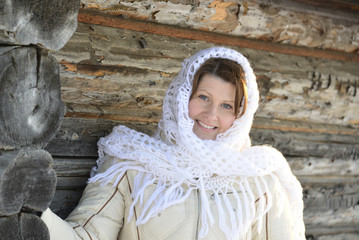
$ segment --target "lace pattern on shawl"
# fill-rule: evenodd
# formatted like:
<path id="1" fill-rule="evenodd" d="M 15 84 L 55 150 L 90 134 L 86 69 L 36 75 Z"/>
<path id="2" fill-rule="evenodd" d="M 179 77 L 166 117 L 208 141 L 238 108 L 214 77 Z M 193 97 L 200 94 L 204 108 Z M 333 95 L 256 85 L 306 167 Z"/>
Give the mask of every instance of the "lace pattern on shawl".
<path id="1" fill-rule="evenodd" d="M 291 203 L 296 211 L 294 220 L 300 219 L 303 207 L 300 184 L 292 174 L 286 161 L 280 153 L 271 147 L 250 147 L 249 134 L 254 114 L 258 106 L 259 95 L 253 71 L 245 57 L 236 51 L 220 47 L 216 47 L 201 51 L 184 61 L 181 71 L 171 84 L 166 94 L 163 105 L 163 117 L 158 126 L 158 130 L 153 137 L 138 132 L 123 126 L 116 127 L 112 133 L 99 141 L 99 155 L 98 166 L 100 167 L 106 154 L 128 160 L 112 166 L 104 173 L 98 174 L 91 178 L 90 182 L 100 181 L 106 185 L 115 178 L 115 186 L 126 170 L 133 169 L 138 171 L 134 185 L 133 200 L 128 221 L 133 217 L 133 209 L 135 204 L 140 204 L 143 208 L 141 213 L 137 220 L 137 224 L 146 223 L 149 219 L 168 207 L 185 201 L 193 190 L 198 190 L 201 195 L 201 228 L 198 237 L 203 238 L 208 232 L 210 226 L 217 222 L 220 228 L 225 234 L 227 239 L 244 239 L 248 229 L 254 221 L 264 215 L 272 205 L 271 196 L 267 184 L 264 180 L 264 176 L 271 176 L 273 180 L 284 187 L 291 199 Z M 248 92 L 248 102 L 247 109 L 243 116 L 235 120 L 231 128 L 224 133 L 218 135 L 215 141 L 199 139 L 192 131 L 194 121 L 188 117 L 188 104 L 191 93 L 193 76 L 199 67 L 209 58 L 225 58 L 235 61 L 241 65 L 245 73 Z M 214 197 L 219 219 L 214 219 L 206 193 L 211 193 Z M 255 210 L 254 191 L 262 198 L 266 192 L 268 199 L 268 205 L 261 201 L 259 208 Z M 150 185 L 156 183 L 156 188 L 149 199 L 144 203 L 144 191 Z M 238 211 L 234 212 L 226 194 L 232 191 L 236 200 Z M 298 239 L 304 239 L 304 228 L 297 224 Z M 255 178 L 255 189 L 251 189 L 248 184 L 248 177 Z M 242 201 L 237 194 L 237 189 L 247 193 Z M 162 132 L 165 139 L 160 138 Z"/>

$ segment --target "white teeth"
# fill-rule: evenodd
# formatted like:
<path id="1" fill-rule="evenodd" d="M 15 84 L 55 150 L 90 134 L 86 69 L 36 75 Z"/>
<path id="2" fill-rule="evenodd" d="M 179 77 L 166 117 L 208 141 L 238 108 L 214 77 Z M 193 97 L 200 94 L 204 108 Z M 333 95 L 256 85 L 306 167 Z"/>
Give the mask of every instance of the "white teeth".
<path id="1" fill-rule="evenodd" d="M 216 127 L 212 127 L 205 124 L 200 121 L 198 121 L 199 125 L 200 125 L 205 128 L 208 129 L 213 129 Z"/>

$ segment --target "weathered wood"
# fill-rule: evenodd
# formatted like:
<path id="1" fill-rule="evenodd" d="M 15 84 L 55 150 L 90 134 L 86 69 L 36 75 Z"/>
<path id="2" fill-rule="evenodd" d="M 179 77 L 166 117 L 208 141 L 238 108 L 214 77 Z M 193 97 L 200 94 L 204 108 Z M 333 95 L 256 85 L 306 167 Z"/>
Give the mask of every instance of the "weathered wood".
<path id="1" fill-rule="evenodd" d="M 309 240 L 316 240 L 314 239 L 323 240 L 355 240 L 359 239 L 359 233 L 348 233 L 338 234 L 334 232 L 334 233 L 329 234 L 327 235 L 323 235 L 318 237 L 314 237 L 314 236 L 309 234 L 306 239 Z M 319 229 L 319 227 L 316 228 Z"/>
<path id="2" fill-rule="evenodd" d="M 85 188 L 80 188 L 82 189 L 70 190 L 57 190 L 55 194 L 54 198 L 50 205 L 50 209 L 60 217 L 64 220 L 78 204 L 79 201 L 82 195 L 83 189 Z"/>
<path id="3" fill-rule="evenodd" d="M 18 216 L 16 215 L 12 215 L 10 216 L 4 217 L 0 217 L 0 235 L 2 238 L 3 239 L 11 239 L 18 240 L 22 239 L 20 237 L 18 222 Z"/>
<path id="4" fill-rule="evenodd" d="M 271 1 L 265 0 L 240 2 L 240 1 L 191 1 L 177 1 L 173 4 L 167 2 L 152 0 L 145 1 L 152 7 L 146 8 L 137 1 L 117 2 L 94 0 L 84 0 L 85 9 L 97 9 L 96 13 L 81 11 L 79 15 L 79 21 L 92 23 L 165 35 L 175 36 L 191 39 L 202 40 L 219 44 L 226 44 L 247 47 L 262 47 L 266 44 L 258 45 L 258 41 L 249 41 L 253 39 L 268 42 L 282 43 L 283 49 L 274 47 L 273 51 L 288 51 L 291 45 L 312 47 L 316 48 L 333 49 L 354 53 L 358 51 L 358 40 L 354 39 L 358 28 L 358 11 L 349 13 L 331 6 L 329 13 L 327 8 L 317 8 L 303 4 L 293 4 L 294 1 Z M 229 37 L 245 37 L 243 41 L 234 41 Z M 216 38 L 210 33 L 222 33 L 226 36 Z M 112 16 L 122 15 L 127 17 L 121 19 L 113 17 L 111 21 L 107 20 Z M 305 50 L 301 53 L 296 50 L 296 54 L 308 54 Z M 358 8 L 358 3 L 352 3 L 353 8 Z M 318 4 L 323 1 L 314 1 Z M 136 21 L 128 19 L 136 19 Z"/>
<path id="5" fill-rule="evenodd" d="M 355 208 L 351 208 L 335 210 L 330 210 L 318 212 L 314 212 L 306 211 L 304 213 L 304 217 L 306 225 L 306 233 L 316 236 L 334 234 L 332 235 L 343 233 L 352 233 L 359 234 L 359 212 L 357 207 Z"/>
<path id="6" fill-rule="evenodd" d="M 275 130 L 260 130 L 254 129 L 251 131 L 252 141 L 256 144 L 261 144 L 266 143 L 272 145 L 281 150 L 282 153 L 289 156 L 316 157 L 323 157 L 330 159 L 334 162 L 336 159 L 357 160 L 359 159 L 359 148 L 358 135 L 338 135 L 323 133 L 317 133 L 309 134 L 305 132 L 283 132 Z M 322 143 L 326 140 L 326 144 Z"/>
<path id="7" fill-rule="evenodd" d="M 23 208 L 33 211 L 43 212 L 50 204 L 55 192 L 56 180 L 56 175 L 54 171 L 51 167 L 53 161 L 51 155 L 47 152 L 43 150 L 27 148 L 23 148 L 19 150 L 1 152 L 0 157 L 0 215 L 10 215 L 18 213 Z"/>
<path id="8" fill-rule="evenodd" d="M 324 177 L 327 176 L 342 176 L 337 179 L 332 179 L 330 180 L 337 183 L 337 184 L 346 182 L 347 178 L 343 178 L 344 176 L 349 177 L 359 176 L 359 166 L 358 159 L 353 159 L 347 158 L 341 159 L 337 159 L 330 156 L 328 157 L 296 157 L 286 156 L 287 159 L 290 165 L 292 170 L 296 175 L 301 176 L 316 176 L 320 178 L 324 181 L 330 181 Z M 312 180 L 314 184 L 318 183 L 313 179 L 309 179 L 304 181 L 309 184 Z"/>
<path id="9" fill-rule="evenodd" d="M 95 166 L 96 162 L 96 158 L 95 157 L 91 158 L 77 158 L 73 157 L 69 158 L 58 158 L 54 158 L 52 169 L 53 168 L 58 178 L 65 177 L 89 177 L 89 175 L 91 168 Z"/>
<path id="10" fill-rule="evenodd" d="M 0 149 L 11 149 L 18 148 L 22 146 L 34 146 L 40 148 L 44 147 L 50 140 L 58 130 L 65 111 L 65 107 L 61 100 L 59 73 L 58 65 L 55 59 L 46 52 L 32 47 L 0 47 L 0 101 L 1 105 L 0 112 Z"/>
<path id="11" fill-rule="evenodd" d="M 45 224 L 38 216 L 32 214 L 22 213 L 20 215 L 19 221 L 20 233 L 21 239 L 48 240 L 50 239 L 50 237 L 47 226 Z"/>
<path id="12" fill-rule="evenodd" d="M 20 45 L 39 44 L 51 50 L 57 50 L 63 47 L 75 31 L 77 26 L 77 17 L 80 1 L 78 0 L 34 0 L 25 2 L 18 0 L 0 0 L 0 43 L 3 43 L 13 45 Z"/>
<path id="13" fill-rule="evenodd" d="M 342 183 L 334 184 L 324 184 L 308 185 L 304 184 L 303 192 L 305 201 L 306 212 L 313 215 L 313 212 L 336 211 L 345 209 L 349 209 L 358 207 L 359 203 L 359 189 L 358 185 L 359 181 L 359 177 L 354 184 L 349 184 Z M 356 220 L 359 225 L 359 216 Z M 355 215 L 351 216 L 354 217 Z"/>
<path id="14" fill-rule="evenodd" d="M 355 0 L 347 0 L 343 1 L 333 0 L 322 1 L 308 0 L 289 0 L 282 1 L 284 0 L 280 0 L 276 2 L 295 2 L 301 4 L 300 6 L 305 9 L 312 10 L 312 11 L 316 10 L 318 14 L 332 10 L 333 11 L 341 11 L 348 14 L 349 13 L 359 14 L 359 3 Z M 310 5 L 313 8 L 308 9 Z"/>
<path id="15" fill-rule="evenodd" d="M 6 217 L 0 217 L 0 238 L 5 240 L 46 240 L 50 239 L 48 229 L 44 222 L 37 216 L 32 214 L 24 213 L 13 215 Z"/>
<path id="16" fill-rule="evenodd" d="M 321 186 L 325 187 L 330 186 L 334 186 L 339 185 L 337 186 L 358 184 L 359 182 L 359 176 L 357 175 L 354 176 L 346 175 L 345 176 L 337 174 L 337 175 L 334 174 L 319 176 L 315 174 L 311 175 L 312 174 L 308 173 L 305 175 L 298 175 L 299 179 L 302 184 L 308 186 L 308 189 L 312 187 Z"/>
<path id="17" fill-rule="evenodd" d="M 100 137 L 104 137 L 110 133 L 114 127 L 120 124 L 125 124 L 130 127 L 145 132 L 143 133 L 151 134 L 153 133 L 157 125 L 156 123 L 128 122 L 119 122 L 110 120 L 96 119 L 67 118 L 66 118 L 64 118 L 60 129 L 46 147 L 45 149 L 51 153 L 53 157 L 57 156 L 88 157 L 97 158 L 98 152 L 97 143 Z"/>
<path id="18" fill-rule="evenodd" d="M 63 49 L 53 54 L 60 63 L 61 71 L 62 97 L 68 108 L 67 116 L 86 118 L 102 118 L 120 121 L 137 121 L 141 122 L 158 121 L 161 115 L 161 104 L 167 87 L 180 68 L 182 60 L 200 49 L 215 45 L 201 41 L 192 41 L 170 37 L 80 23 L 77 31 L 74 36 Z M 325 59 L 308 58 L 248 49 L 235 48 L 249 58 L 257 76 L 260 87 L 261 99 L 260 106 L 256 115 L 265 118 L 289 119 L 333 124 L 358 126 L 359 116 L 356 111 L 359 100 L 358 88 L 359 84 L 359 70 L 355 62 L 332 61 Z M 139 42 L 142 37 L 147 43 L 147 48 L 142 48 Z"/>
<path id="19" fill-rule="evenodd" d="M 66 190 L 81 189 L 85 187 L 86 186 L 89 175 L 88 176 L 82 177 L 59 177 L 57 181 L 57 186 L 56 188 L 60 190 Z"/>

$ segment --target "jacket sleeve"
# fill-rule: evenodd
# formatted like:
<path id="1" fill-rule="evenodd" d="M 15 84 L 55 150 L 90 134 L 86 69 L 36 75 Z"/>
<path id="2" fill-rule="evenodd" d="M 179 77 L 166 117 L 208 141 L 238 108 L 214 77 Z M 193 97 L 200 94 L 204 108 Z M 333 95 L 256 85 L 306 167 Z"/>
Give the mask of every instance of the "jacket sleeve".
<path id="1" fill-rule="evenodd" d="M 86 186 L 81 199 L 78 205 L 68 217 L 65 221 L 60 218 L 48 209 L 40 216 L 47 226 L 49 230 L 51 240 L 58 240 L 62 239 L 73 240 L 83 239 L 100 240 L 116 240 L 124 221 L 124 200 L 122 195 L 118 189 L 122 181 L 121 179 L 117 187 L 112 186 L 112 184 L 103 186 L 96 183 L 91 183 Z"/>
<path id="2" fill-rule="evenodd" d="M 268 212 L 262 217 L 261 223 L 257 220 L 252 227 L 252 240 L 277 240 L 281 239 L 292 240 L 297 240 L 294 229 L 294 225 L 291 207 L 290 206 L 288 197 L 285 193 L 283 187 L 279 184 L 273 184 L 273 181 L 269 190 L 272 192 L 272 206 Z M 264 199 L 268 200 L 266 195 Z"/>

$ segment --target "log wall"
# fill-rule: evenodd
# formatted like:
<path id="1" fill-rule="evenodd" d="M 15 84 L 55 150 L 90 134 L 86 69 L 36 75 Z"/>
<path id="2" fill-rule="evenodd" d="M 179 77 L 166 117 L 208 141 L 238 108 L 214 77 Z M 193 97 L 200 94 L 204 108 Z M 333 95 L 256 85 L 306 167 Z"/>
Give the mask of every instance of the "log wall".
<path id="1" fill-rule="evenodd" d="M 107 135 L 115 125 L 123 124 L 149 134 L 153 133 L 161 114 L 162 101 L 170 82 L 179 70 L 184 59 L 201 49 L 216 45 L 223 45 L 238 50 L 248 57 L 255 71 L 260 87 L 261 100 L 251 133 L 253 144 L 271 144 L 280 150 L 287 158 L 294 173 L 303 185 L 305 209 L 304 215 L 307 231 L 307 239 L 334 240 L 359 238 L 359 116 L 358 111 L 359 95 L 358 91 L 359 81 L 358 54 L 338 47 L 336 51 L 325 49 L 316 49 L 256 40 L 250 40 L 234 34 L 213 31 L 208 32 L 190 25 L 191 29 L 160 24 L 159 21 L 139 21 L 139 14 L 125 17 L 111 16 L 92 1 L 83 1 L 84 8 L 97 8 L 96 12 L 85 10 L 80 11 L 78 28 L 65 47 L 52 53 L 60 65 L 62 100 L 66 105 L 67 111 L 61 127 L 55 137 L 45 148 L 54 158 L 53 167 L 58 176 L 57 190 L 51 208 L 64 218 L 78 202 L 92 166 L 96 163 L 97 151 L 96 143 L 100 137 Z M 356 44 L 354 40 L 349 45 L 355 48 Z M 353 30 L 354 22 L 346 31 Z M 194 1 L 186 1 L 193 5 Z"/>
<path id="2" fill-rule="evenodd" d="M 55 171 L 52 167 L 53 159 L 51 155 L 43 149 L 53 137 L 60 127 L 65 111 L 65 105 L 61 100 L 59 66 L 56 59 L 52 57 L 48 50 L 57 50 L 64 46 L 77 27 L 77 15 L 79 4 L 79 0 L 49 1 L 36 0 L 23 2 L 15 0 L 0 0 L 0 160 L 0 233 L 1 239 L 11 239 L 15 240 L 30 239 L 46 240 L 50 238 L 48 230 L 44 222 L 40 219 L 41 213 L 47 209 L 51 203 L 58 185 Z"/>

